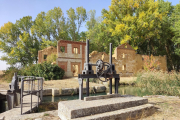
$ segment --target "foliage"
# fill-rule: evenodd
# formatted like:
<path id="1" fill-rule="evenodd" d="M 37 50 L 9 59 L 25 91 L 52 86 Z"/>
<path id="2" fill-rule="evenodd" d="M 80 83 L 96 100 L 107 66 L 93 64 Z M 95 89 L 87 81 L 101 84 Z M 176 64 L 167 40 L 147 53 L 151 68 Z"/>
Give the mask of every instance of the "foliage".
<path id="1" fill-rule="evenodd" d="M 180 96 L 180 89 L 179 91 L 180 85 L 180 74 L 173 71 L 174 72 L 167 73 L 169 72 L 155 71 L 144 71 L 140 73 L 137 76 L 137 86 L 144 87 L 148 89 L 150 92 L 151 90 L 154 95 L 167 95 L 176 96 Z"/>
<path id="2" fill-rule="evenodd" d="M 85 21 L 87 18 L 86 9 L 85 9 L 82 7 L 77 7 L 76 9 L 76 13 L 75 10 L 72 8 L 71 8 L 68 10 L 67 11 L 68 18 L 69 30 L 68 29 L 69 33 L 69 34 L 71 38 L 73 41 L 78 41 L 76 40 L 81 39 L 79 33 L 80 28 L 83 22 L 85 22 Z"/>
<path id="3" fill-rule="evenodd" d="M 144 62 L 144 63 L 143 67 L 145 71 L 149 71 L 150 70 L 151 71 L 160 69 L 159 68 L 160 63 L 156 60 L 154 56 L 150 55 L 152 56 L 143 56 Z"/>
<path id="4" fill-rule="evenodd" d="M 51 62 L 50 63 L 56 62 L 57 56 L 57 54 L 53 53 L 52 54 L 47 56 L 47 62 Z"/>
<path id="5" fill-rule="evenodd" d="M 20 70 L 18 74 L 25 76 L 33 76 L 44 77 L 46 81 L 47 80 L 53 80 L 62 79 L 64 75 L 65 71 L 63 69 L 56 65 L 52 64 L 49 62 L 44 62 L 40 64 L 36 64 L 29 66 L 27 66 Z"/>
<path id="6" fill-rule="evenodd" d="M 6 71 L 4 71 L 4 74 L 2 76 L 2 80 L 8 82 L 9 84 L 12 80 L 12 76 L 13 77 L 15 72 L 18 72 L 18 69 L 15 67 L 8 67 Z"/>
<path id="7" fill-rule="evenodd" d="M 86 24 L 86 26 L 88 30 L 86 33 L 86 34 L 87 39 L 90 39 L 90 52 L 91 52 L 95 50 L 100 52 L 104 52 L 108 53 L 109 51 L 109 43 L 113 43 L 113 46 L 114 48 L 117 47 L 118 43 L 115 43 L 117 42 L 113 40 L 115 39 L 119 39 L 119 37 L 115 36 L 111 36 L 111 34 L 107 29 L 107 25 L 102 22 L 102 17 L 95 18 L 95 15 L 96 11 L 94 10 L 89 12 L 89 16 L 90 16 Z"/>
<path id="8" fill-rule="evenodd" d="M 38 58 L 38 51 L 45 48 L 49 46 L 57 46 L 57 41 L 61 39 L 67 40 L 78 41 L 85 41 L 86 38 L 90 40 L 90 52 L 95 50 L 101 52 L 109 53 L 109 43 L 113 43 L 113 49 L 123 43 L 128 43 L 135 49 L 138 54 L 151 55 L 156 56 L 163 55 L 167 55 L 167 66 L 169 71 L 174 70 L 179 71 L 180 67 L 180 45 L 180 4 L 174 5 L 167 1 L 161 0 L 153 1 L 155 0 L 112 0 L 108 10 L 102 9 L 102 16 L 96 17 L 96 11 L 92 10 L 87 13 L 85 8 L 81 7 L 77 7 L 76 9 L 71 8 L 67 10 L 65 15 L 60 7 L 56 7 L 46 12 L 41 11 L 33 21 L 31 16 L 26 16 L 18 20 L 14 23 L 10 22 L 5 23 L 0 29 L 0 51 L 6 54 L 0 58 L 0 60 L 6 61 L 9 65 L 14 66 L 20 65 L 21 66 L 29 66 L 32 64 L 37 63 Z M 86 22 L 87 31 L 81 31 L 81 26 Z"/>
<path id="9" fill-rule="evenodd" d="M 135 50 L 138 49 L 138 45 L 142 44 L 144 41 L 148 41 L 153 38 L 153 39 L 161 37 L 159 35 L 160 27 L 160 23 L 162 20 L 163 13 L 159 13 L 158 10 L 158 2 L 153 0 L 112 0 L 111 2 L 111 6 L 109 7 L 109 11 L 103 10 L 105 11 L 103 15 L 104 18 L 103 23 L 109 25 L 107 29 L 108 29 L 108 31 L 112 33 L 112 36 L 121 36 L 121 41 L 120 39 L 119 44 L 123 44 L 129 42 Z"/>
<path id="10" fill-rule="evenodd" d="M 49 46 L 57 46 L 57 41 L 61 39 L 78 41 L 86 38 L 84 32 L 79 32 L 80 29 L 83 22 L 85 22 L 86 18 L 87 18 L 86 11 L 83 7 L 77 7 L 76 10 L 76 14 L 74 10 L 75 9 L 70 8 L 71 13 L 67 11 L 68 18 L 64 18 L 64 14 L 60 7 L 54 7 L 54 9 L 50 10 L 46 13 L 42 12 L 38 14 L 34 21 L 33 21 L 31 16 L 26 16 L 22 18 L 14 23 L 9 22 L 4 24 L 5 25 L 0 28 L 0 51 L 6 54 L 0 58 L 0 60 L 6 61 L 9 65 L 13 66 L 20 65 L 21 67 L 25 66 L 29 66 L 35 62 L 36 63 L 37 63 L 38 57 L 38 51 L 45 48 Z"/>
<path id="11" fill-rule="evenodd" d="M 6 62 L 12 66 L 16 66 L 14 65 L 19 64 L 22 66 L 29 65 L 27 64 L 32 64 L 34 61 L 37 62 L 37 58 L 38 54 L 37 55 L 39 48 L 39 42 L 35 37 L 30 34 L 30 29 L 32 25 L 33 21 L 31 16 L 26 16 L 21 19 L 16 21 L 16 23 L 14 24 L 10 22 L 3 24 L 5 25 L 1 27 L 0 32 L 0 50 L 5 53 L 6 53 L 6 55 L 1 57 L 0 60 L 6 61 Z"/>

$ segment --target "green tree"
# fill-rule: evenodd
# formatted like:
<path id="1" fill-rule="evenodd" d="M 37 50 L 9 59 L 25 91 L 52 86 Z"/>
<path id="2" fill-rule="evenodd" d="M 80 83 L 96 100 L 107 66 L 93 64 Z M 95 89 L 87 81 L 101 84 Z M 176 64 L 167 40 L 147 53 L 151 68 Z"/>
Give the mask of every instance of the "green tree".
<path id="1" fill-rule="evenodd" d="M 32 27 L 32 34 L 33 34 L 38 37 L 39 42 L 40 40 L 41 45 L 41 49 L 43 49 L 47 47 L 47 46 L 51 46 L 51 45 L 55 46 L 57 45 L 57 41 L 61 39 L 65 39 L 66 40 L 70 39 L 69 35 L 68 34 L 68 23 L 65 18 L 63 14 L 63 12 L 60 7 L 56 7 L 53 9 L 48 11 L 47 13 L 43 12 L 39 13 L 36 18 L 33 26 Z"/>
<path id="2" fill-rule="evenodd" d="M 88 30 L 86 33 L 87 40 L 88 39 L 90 39 L 90 52 L 94 51 L 95 50 L 100 52 L 104 52 L 108 53 L 109 51 L 109 43 L 113 43 L 114 48 L 117 47 L 118 43 L 115 43 L 118 38 L 119 40 L 119 36 L 112 36 L 112 34 L 108 31 L 108 27 L 109 25 L 103 23 L 103 18 L 101 17 L 95 18 L 96 11 L 94 9 L 93 11 L 91 10 L 88 15 L 89 17 L 87 23 L 86 21 L 86 26 Z M 102 14 L 105 12 L 103 9 Z"/>
<path id="3" fill-rule="evenodd" d="M 109 8 L 109 11 L 104 12 L 103 17 L 104 17 L 104 21 L 103 22 L 108 25 L 109 32 L 111 32 L 113 37 L 114 36 L 121 36 L 121 40 L 117 42 L 119 42 L 119 44 L 130 43 L 134 49 L 138 49 L 138 46 L 147 41 L 149 42 L 152 39 L 159 38 L 160 21 L 162 20 L 162 16 L 163 15 L 158 12 L 158 2 L 153 0 L 112 0 L 111 5 Z"/>
<path id="4" fill-rule="evenodd" d="M 36 38 L 36 37 L 31 34 L 31 29 L 30 29 L 33 24 L 32 17 L 30 16 L 26 16 L 19 20 L 17 20 L 15 24 L 9 22 L 3 25 L 0 30 L 0 50 L 5 53 L 6 53 L 6 55 L 1 57 L 2 58 L 0 59 L 5 61 L 12 66 L 17 65 L 17 63 L 23 66 L 31 64 L 35 61 L 37 62 L 37 58 L 39 47 L 39 43 Z"/>
<path id="5" fill-rule="evenodd" d="M 76 41 L 80 40 L 80 38 L 79 31 L 82 24 L 87 18 L 86 9 L 85 9 L 82 7 L 77 7 L 76 9 L 76 13 L 75 10 L 72 8 L 71 8 L 68 10 L 67 11 L 68 19 L 67 17 L 68 21 L 69 29 L 68 29 L 70 37 L 71 37 L 71 40 Z"/>

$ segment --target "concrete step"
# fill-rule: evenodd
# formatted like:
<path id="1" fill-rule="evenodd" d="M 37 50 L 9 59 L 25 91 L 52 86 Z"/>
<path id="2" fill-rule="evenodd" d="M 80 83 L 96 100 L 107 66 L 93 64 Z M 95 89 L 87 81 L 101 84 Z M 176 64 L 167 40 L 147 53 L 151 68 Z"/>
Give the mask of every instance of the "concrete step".
<path id="1" fill-rule="evenodd" d="M 72 119 L 70 120 L 128 120 L 126 119 L 131 120 L 135 120 L 146 117 L 147 116 L 152 115 L 155 111 L 155 110 L 152 104 L 144 104 L 146 105 L 142 105 L 134 107 L 118 110 L 104 113 L 92 115 L 84 117 Z"/>
<path id="2" fill-rule="evenodd" d="M 91 115 L 99 114 L 100 113 L 104 113 L 117 110 L 133 107 L 146 104 L 148 103 L 148 99 L 140 97 L 131 97 L 127 96 L 129 97 L 119 97 L 113 98 L 103 99 L 88 101 L 81 100 L 63 101 L 59 102 L 58 107 L 58 116 L 63 120 L 76 118 L 83 117 Z"/>

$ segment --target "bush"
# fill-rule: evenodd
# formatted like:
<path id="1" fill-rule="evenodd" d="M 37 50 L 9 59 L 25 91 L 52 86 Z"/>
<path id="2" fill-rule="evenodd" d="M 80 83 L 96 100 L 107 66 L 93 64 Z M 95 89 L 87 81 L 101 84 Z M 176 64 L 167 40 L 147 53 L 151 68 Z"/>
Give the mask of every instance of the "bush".
<path id="1" fill-rule="evenodd" d="M 18 69 L 14 67 L 8 67 L 7 70 L 3 71 L 4 73 L 2 76 L 2 80 L 7 82 L 11 82 L 12 81 L 12 77 L 13 77 L 15 72 L 18 72 Z"/>
<path id="2" fill-rule="evenodd" d="M 64 75 L 65 71 L 63 69 L 56 65 L 52 64 L 49 62 L 44 62 L 40 64 L 37 64 L 25 67 L 18 72 L 18 74 L 25 76 L 31 76 L 44 77 L 46 81 L 47 80 L 53 80 L 62 79 Z"/>
<path id="3" fill-rule="evenodd" d="M 144 71 L 140 73 L 137 76 L 137 78 L 136 85 L 141 87 L 145 87 L 154 94 L 157 95 L 171 95 L 180 96 L 180 74 L 175 72 L 169 72 L 171 73 L 159 71 Z"/>

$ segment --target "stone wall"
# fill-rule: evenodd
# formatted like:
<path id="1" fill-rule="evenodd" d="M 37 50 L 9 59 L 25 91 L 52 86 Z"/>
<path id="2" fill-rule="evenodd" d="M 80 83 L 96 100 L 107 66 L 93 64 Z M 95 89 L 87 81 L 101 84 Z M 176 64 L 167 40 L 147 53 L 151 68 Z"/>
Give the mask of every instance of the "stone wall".
<path id="1" fill-rule="evenodd" d="M 143 68 L 144 61 L 143 58 L 144 55 L 136 54 L 135 50 L 128 44 L 123 44 L 115 49 L 112 59 L 113 64 L 115 64 L 115 68 L 118 75 L 119 73 L 121 77 L 127 77 L 132 76 L 140 70 L 144 69 Z M 101 59 L 105 62 L 109 62 L 109 55 L 105 54 L 107 53 L 99 52 L 93 52 L 97 54 L 93 54 L 90 58 L 90 63 L 97 63 L 95 62 L 99 59 Z M 159 66 L 161 70 L 166 71 L 167 69 L 167 65 L 166 56 L 154 56 L 155 58 L 160 64 Z M 93 68 L 94 72 L 96 72 L 96 68 L 94 66 Z"/>
<path id="2" fill-rule="evenodd" d="M 38 53 L 38 63 L 41 63 L 47 60 L 45 59 L 44 59 L 46 55 L 46 59 L 47 57 L 48 56 L 52 54 L 52 53 L 57 54 L 57 49 L 55 47 L 51 46 L 46 48 L 42 50 L 39 50 Z"/>

